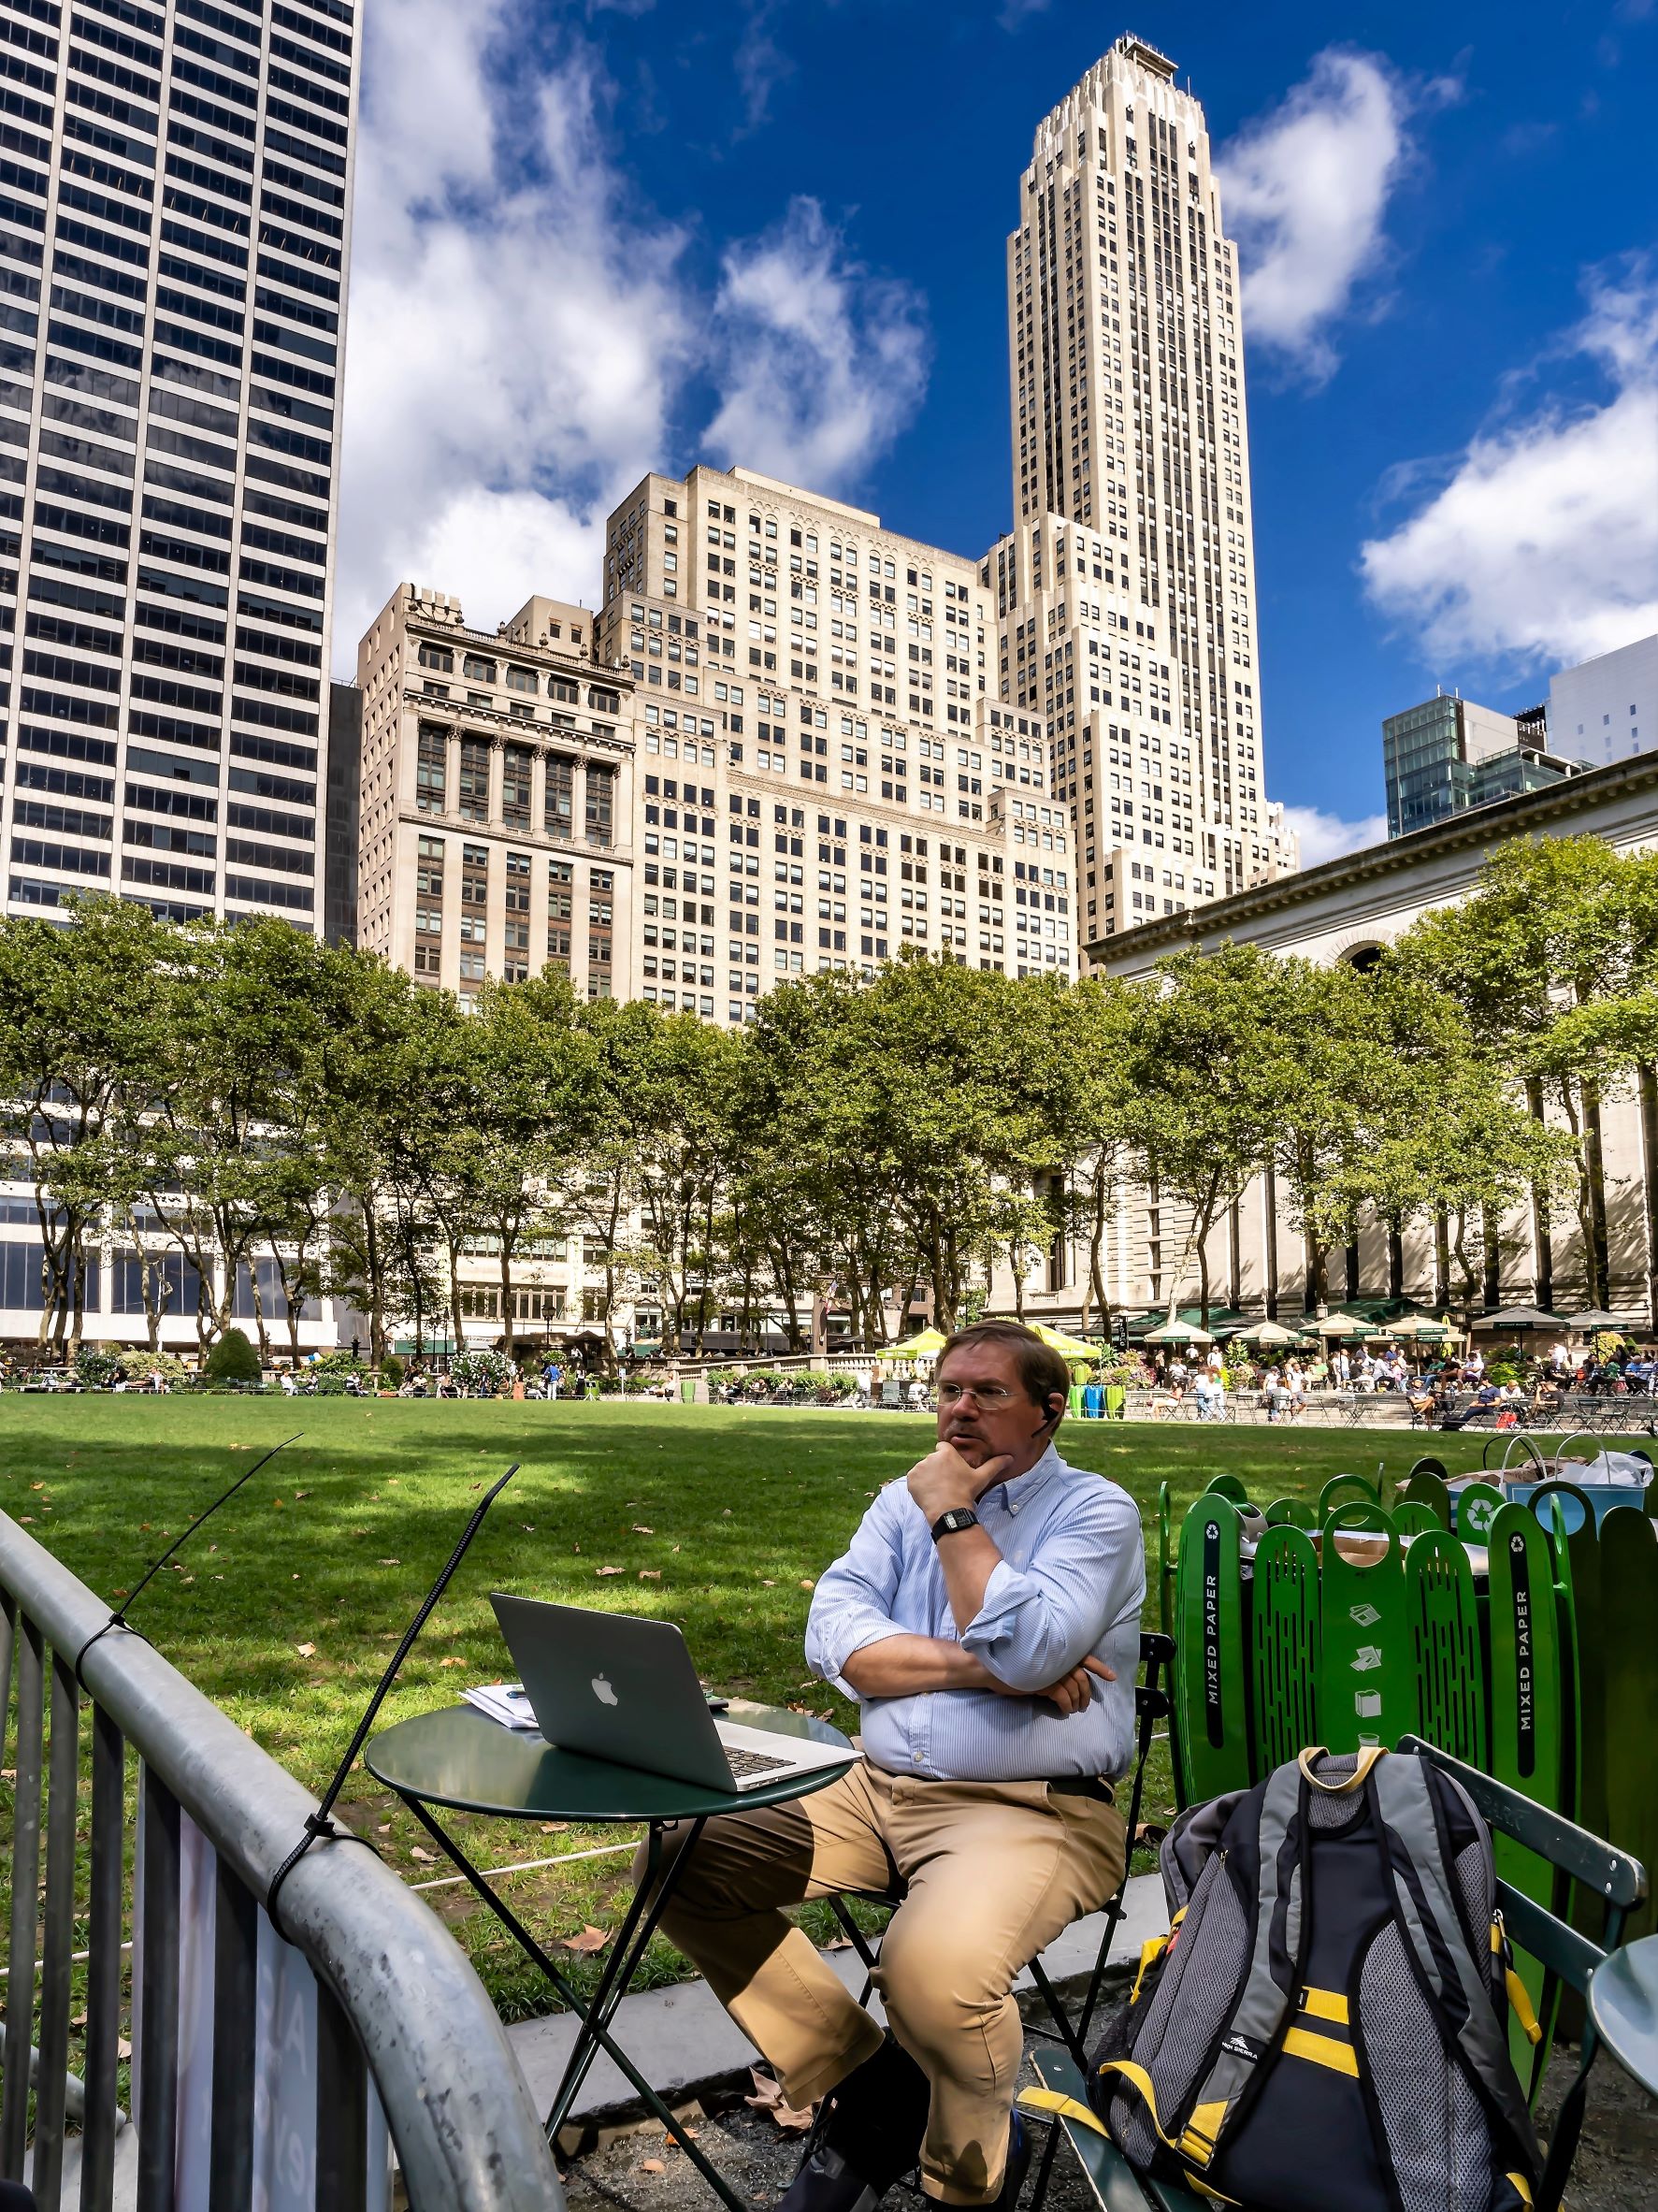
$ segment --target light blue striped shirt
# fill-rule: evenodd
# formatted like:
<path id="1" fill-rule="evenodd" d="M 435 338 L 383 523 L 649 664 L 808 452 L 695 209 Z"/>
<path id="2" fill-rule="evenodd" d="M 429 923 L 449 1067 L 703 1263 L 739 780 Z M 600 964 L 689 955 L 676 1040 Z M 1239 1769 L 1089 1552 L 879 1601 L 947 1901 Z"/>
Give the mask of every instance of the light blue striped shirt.
<path id="1" fill-rule="evenodd" d="M 860 1699 L 863 1750 L 873 1764 L 891 1773 L 948 1780 L 1002 1780 L 1121 1775 L 1131 1763 L 1145 1559 L 1138 1510 L 1120 1486 L 1063 1461 L 1051 1444 L 1031 1471 L 981 1496 L 974 1510 L 1002 1556 L 990 1576 L 980 1612 L 959 1635 L 929 1524 L 901 1480 L 890 1483 L 873 1500 L 844 1554 L 818 1580 L 809 1616 L 804 1651 L 814 1672 L 858 1699 L 843 1671 L 852 1654 L 888 1637 L 906 1633 L 959 1641 L 1003 1682 L 1031 1693 L 1056 1681 L 1091 1653 L 1115 1670 L 1116 1682 L 1094 1681 L 1090 1706 L 1066 1717 L 1050 1705 L 982 1691 L 956 1690 Z"/>

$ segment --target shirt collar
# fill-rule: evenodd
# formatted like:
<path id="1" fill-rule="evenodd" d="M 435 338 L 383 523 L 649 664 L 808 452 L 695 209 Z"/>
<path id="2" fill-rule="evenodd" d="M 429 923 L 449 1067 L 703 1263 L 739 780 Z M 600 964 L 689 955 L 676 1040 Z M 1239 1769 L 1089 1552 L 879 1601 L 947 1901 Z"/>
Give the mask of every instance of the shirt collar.
<path id="1" fill-rule="evenodd" d="M 1054 1444 L 1050 1442 L 1038 1461 L 1021 1476 L 994 1484 L 985 1496 L 996 1497 L 1004 1510 L 1015 1517 L 1031 1503 L 1046 1484 L 1064 1466 Z"/>

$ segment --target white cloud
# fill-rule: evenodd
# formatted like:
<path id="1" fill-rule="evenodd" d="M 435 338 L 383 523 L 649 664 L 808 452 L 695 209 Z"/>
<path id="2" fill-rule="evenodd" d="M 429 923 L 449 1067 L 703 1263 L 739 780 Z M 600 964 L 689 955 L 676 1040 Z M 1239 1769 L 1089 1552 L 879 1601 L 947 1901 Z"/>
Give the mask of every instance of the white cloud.
<path id="1" fill-rule="evenodd" d="M 917 300 L 904 286 L 874 278 L 845 259 L 843 240 L 814 198 L 794 199 L 783 222 L 757 239 L 734 245 L 725 254 L 714 316 L 724 364 L 722 400 L 705 439 L 716 456 L 827 492 L 852 487 L 912 417 L 925 390 L 928 348 Z"/>
<path id="2" fill-rule="evenodd" d="M 1243 127 L 1223 148 L 1217 163 L 1227 227 L 1238 243 L 1243 273 L 1246 340 L 1270 347 L 1313 381 L 1324 381 L 1337 365 L 1329 327 L 1348 310 L 1357 287 L 1386 259 L 1384 222 L 1389 197 L 1410 152 L 1406 124 L 1414 98 L 1405 80 L 1383 57 L 1331 48 L 1315 57 L 1309 75 L 1273 112 Z"/>
<path id="3" fill-rule="evenodd" d="M 617 497 L 664 454 L 670 399 L 693 344 L 675 269 L 683 240 L 674 225 L 634 218 L 626 208 L 596 120 L 594 63 L 580 45 L 533 77 L 517 0 L 384 0 L 369 15 L 349 331 L 336 661 L 349 664 L 360 631 L 399 579 L 418 580 L 460 593 L 470 620 L 484 626 L 512 612 L 531 590 L 591 599 L 599 579 L 603 516 Z M 497 46 L 512 41 L 516 73 L 509 93 L 491 73 Z"/>
<path id="4" fill-rule="evenodd" d="M 1390 535 L 1365 543 L 1360 561 L 1369 595 L 1394 621 L 1418 632 L 1426 660 L 1506 659 L 1523 666 L 1576 662 L 1658 630 L 1658 270 L 1640 262 L 1591 280 L 1589 312 L 1552 354 L 1590 359 L 1603 373 L 1610 397 L 1574 404 L 1551 397 L 1522 419 L 1501 419 L 1442 471 L 1439 488 Z M 1420 482 L 1420 467 L 1404 480 Z"/>
<path id="5" fill-rule="evenodd" d="M 1286 824 L 1298 835 L 1301 868 L 1309 869 L 1345 855 L 1384 842 L 1387 836 L 1386 815 L 1372 815 L 1350 821 L 1314 806 L 1288 805 L 1284 809 Z"/>
<path id="6" fill-rule="evenodd" d="M 589 600 L 599 591 L 604 516 L 647 470 L 684 466 L 678 416 L 707 383 L 716 395 L 708 441 L 717 454 L 829 490 L 850 485 L 914 412 L 925 383 L 925 339 L 916 298 L 856 267 L 815 201 L 795 201 L 776 229 L 726 248 L 716 297 L 699 292 L 685 267 L 685 229 L 630 204 L 600 121 L 606 87 L 591 47 L 568 30 L 549 59 L 538 60 L 531 0 L 382 0 L 368 14 L 347 361 L 335 662 L 349 671 L 359 634 L 399 580 L 418 581 L 458 594 L 472 623 L 489 628 L 534 591 Z M 756 53 L 750 97 L 764 100 L 765 55 Z M 588 0 L 633 12 L 643 0 Z"/>

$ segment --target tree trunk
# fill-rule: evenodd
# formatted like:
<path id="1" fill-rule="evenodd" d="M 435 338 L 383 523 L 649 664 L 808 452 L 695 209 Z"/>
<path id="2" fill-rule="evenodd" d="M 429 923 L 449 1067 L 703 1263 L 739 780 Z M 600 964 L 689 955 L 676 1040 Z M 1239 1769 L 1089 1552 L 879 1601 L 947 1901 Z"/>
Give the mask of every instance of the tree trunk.
<path id="1" fill-rule="evenodd" d="M 1550 1193 L 1545 1184 L 1533 1184 L 1531 1201 L 1535 1257 L 1534 1295 L 1535 1305 L 1544 1311 L 1553 1310 L 1553 1264 Z M 1525 1087 L 1527 1106 L 1533 1118 L 1542 1126 L 1547 1121 L 1541 1080 L 1528 1077 Z M 1649 1192 L 1652 1183 L 1649 1177 Z"/>
<path id="2" fill-rule="evenodd" d="M 1356 1233 L 1347 1239 L 1345 1250 L 1346 1296 L 1349 1303 L 1362 1296 L 1361 1264 L 1361 1249 L 1359 1237 Z"/>
<path id="3" fill-rule="evenodd" d="M 1658 1072 L 1651 1063 L 1641 1063 L 1637 1069 L 1641 1131 L 1646 1259 L 1648 1329 L 1658 1332 Z"/>
<path id="4" fill-rule="evenodd" d="M 1234 1196 L 1228 1207 L 1229 1264 L 1229 1306 L 1235 1311 L 1241 1308 L 1242 1294 L 1241 1212 L 1239 1201 Z"/>
<path id="5" fill-rule="evenodd" d="M 1487 1310 L 1496 1310 L 1502 1306 L 1500 1220 L 1494 1207 L 1486 1205 L 1481 1210 L 1482 1244 L 1482 1296 Z"/>
<path id="6" fill-rule="evenodd" d="M 449 1279 L 449 1303 L 453 1349 L 452 1357 L 459 1354 L 465 1345 L 462 1328 L 461 1288 L 458 1272 L 458 1239 L 445 1232 L 445 1244 Z"/>
<path id="7" fill-rule="evenodd" d="M 1448 1310 L 1450 1301 L 1450 1251 L 1448 1210 L 1442 1206 L 1436 1206 L 1434 1210 L 1435 1265 L 1434 1306 L 1442 1314 Z"/>
<path id="8" fill-rule="evenodd" d="M 1275 1322 L 1277 1318 L 1279 1296 L 1276 1171 L 1269 1164 L 1263 1171 L 1262 1182 L 1264 1261 L 1264 1317 Z"/>
<path id="9" fill-rule="evenodd" d="M 1585 1258 L 1590 1276 L 1589 1301 L 1593 1307 L 1609 1307 L 1609 1241 L 1607 1209 L 1600 1084 L 1587 1080 L 1582 1084 L 1585 1157 L 1588 1181 L 1591 1240 Z"/>
<path id="10" fill-rule="evenodd" d="M 1404 1297 L 1404 1241 L 1400 1225 L 1395 1220 L 1387 1225 L 1388 1268 L 1388 1294 L 1391 1301 L 1397 1302 Z"/>
<path id="11" fill-rule="evenodd" d="M 383 1265 L 381 1255 L 376 1210 L 370 1197 L 361 1202 L 364 1226 L 364 1239 L 371 1359 L 377 1374 L 383 1366 L 387 1351 L 384 1313 Z"/>

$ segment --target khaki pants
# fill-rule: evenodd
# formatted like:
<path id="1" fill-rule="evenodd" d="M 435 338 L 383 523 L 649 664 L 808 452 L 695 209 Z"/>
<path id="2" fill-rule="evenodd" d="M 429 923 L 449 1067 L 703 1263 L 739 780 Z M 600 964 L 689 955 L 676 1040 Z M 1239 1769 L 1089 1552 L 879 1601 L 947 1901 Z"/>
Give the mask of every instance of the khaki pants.
<path id="1" fill-rule="evenodd" d="M 781 2076 L 790 2102 L 801 2107 L 823 2096 L 878 2048 L 882 2033 L 782 1907 L 850 1890 L 905 1892 L 884 1940 L 876 1980 L 895 2036 L 928 2075 L 932 2093 L 921 2163 L 928 2194 L 948 2204 L 983 2204 L 1000 2190 L 1023 2033 L 1010 1987 L 1019 1971 L 1075 1918 L 1101 1908 L 1122 1878 L 1126 1826 L 1111 1805 L 1036 1781 L 960 1783 L 892 1776 L 862 1760 L 825 1787 L 795 1802 L 710 1821 L 660 1923 Z M 670 1860 L 690 1832 L 688 1823 L 665 1839 Z"/>

